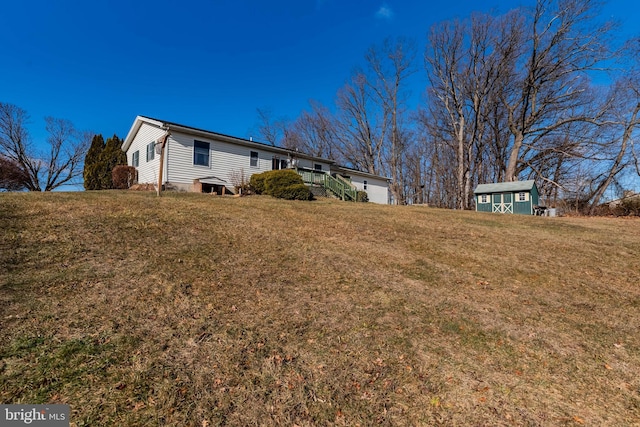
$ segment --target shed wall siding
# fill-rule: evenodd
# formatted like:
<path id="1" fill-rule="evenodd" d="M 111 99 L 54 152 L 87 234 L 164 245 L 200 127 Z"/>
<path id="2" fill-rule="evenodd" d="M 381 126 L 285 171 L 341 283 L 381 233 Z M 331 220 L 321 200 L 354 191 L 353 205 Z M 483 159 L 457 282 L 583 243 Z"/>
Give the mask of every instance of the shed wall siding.
<path id="1" fill-rule="evenodd" d="M 530 195 L 530 199 L 532 208 L 534 207 L 532 206 L 538 206 L 539 204 L 539 194 L 537 188 L 538 187 L 534 185 L 531 191 Z"/>
<path id="2" fill-rule="evenodd" d="M 133 153 L 139 150 L 139 165 L 136 167 L 138 176 L 138 183 L 151 183 L 156 184 L 158 179 L 158 173 L 160 154 L 155 154 L 153 160 L 147 162 L 146 152 L 148 144 L 155 141 L 164 135 L 164 131 L 160 128 L 147 123 L 143 123 L 126 153 L 128 165 L 133 165 Z M 166 178 L 167 170 L 165 161 L 165 166 L 163 174 Z"/>
<path id="3" fill-rule="evenodd" d="M 512 193 L 508 192 L 501 192 L 497 193 L 486 194 L 490 203 L 481 203 L 480 201 L 483 194 L 476 194 L 475 198 L 476 202 L 476 211 L 483 212 L 494 212 L 494 205 L 500 205 L 504 203 L 512 203 L 512 209 L 514 214 L 533 215 L 534 200 L 537 200 L 537 196 L 529 193 L 528 194 L 527 200 L 522 202 L 518 201 L 518 196 L 519 192 Z"/>
<path id="4" fill-rule="evenodd" d="M 513 214 L 521 214 L 530 215 L 532 214 L 531 201 L 530 202 L 531 198 L 530 196 L 528 201 L 521 202 L 517 200 L 518 194 L 519 193 L 515 193 L 514 196 Z"/>
<path id="5" fill-rule="evenodd" d="M 491 212 L 491 208 L 492 204 L 491 203 L 491 195 L 487 195 L 487 203 L 480 203 L 482 194 L 478 194 L 477 196 L 476 194 L 476 210 L 482 212 Z"/>

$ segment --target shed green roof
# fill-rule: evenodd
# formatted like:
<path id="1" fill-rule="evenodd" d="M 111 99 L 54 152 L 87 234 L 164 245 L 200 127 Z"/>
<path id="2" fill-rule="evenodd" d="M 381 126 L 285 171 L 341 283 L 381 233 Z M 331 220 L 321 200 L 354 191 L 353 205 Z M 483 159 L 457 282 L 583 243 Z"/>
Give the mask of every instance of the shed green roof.
<path id="1" fill-rule="evenodd" d="M 528 180 L 526 181 L 519 181 L 498 183 L 484 184 L 479 184 L 474 191 L 474 194 L 485 194 L 489 193 L 510 192 L 530 191 L 535 185 L 535 180 Z"/>

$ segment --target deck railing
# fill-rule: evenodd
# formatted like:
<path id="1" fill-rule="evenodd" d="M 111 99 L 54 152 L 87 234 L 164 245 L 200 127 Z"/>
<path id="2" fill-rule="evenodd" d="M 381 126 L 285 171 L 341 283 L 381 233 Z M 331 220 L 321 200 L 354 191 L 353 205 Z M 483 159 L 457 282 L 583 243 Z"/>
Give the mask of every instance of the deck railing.
<path id="1" fill-rule="evenodd" d="M 321 185 L 343 201 L 357 201 L 357 189 L 343 177 L 340 177 L 343 179 L 337 179 L 327 173 L 308 170 L 298 170 L 298 173 L 302 176 L 303 180 L 306 184 Z"/>

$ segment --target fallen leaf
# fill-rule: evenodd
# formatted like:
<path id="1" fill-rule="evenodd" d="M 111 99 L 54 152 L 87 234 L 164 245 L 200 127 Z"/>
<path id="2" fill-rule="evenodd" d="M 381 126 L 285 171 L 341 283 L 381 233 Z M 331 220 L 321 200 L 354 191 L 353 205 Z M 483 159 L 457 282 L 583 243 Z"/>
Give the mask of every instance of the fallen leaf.
<path id="1" fill-rule="evenodd" d="M 584 424 L 584 420 L 577 416 L 574 416 L 573 419 L 573 421 L 577 423 L 582 425 Z"/>

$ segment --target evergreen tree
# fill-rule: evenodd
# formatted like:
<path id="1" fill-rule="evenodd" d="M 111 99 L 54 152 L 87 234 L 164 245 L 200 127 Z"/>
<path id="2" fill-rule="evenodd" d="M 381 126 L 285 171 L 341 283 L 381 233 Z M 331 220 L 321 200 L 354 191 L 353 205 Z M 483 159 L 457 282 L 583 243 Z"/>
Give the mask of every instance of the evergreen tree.
<path id="1" fill-rule="evenodd" d="M 110 189 L 114 188 L 112 181 L 112 172 L 115 166 L 128 164 L 126 155 L 121 148 L 123 141 L 114 134 L 113 137 L 107 139 L 104 149 L 101 154 L 100 159 L 100 181 L 101 189 Z"/>
<path id="2" fill-rule="evenodd" d="M 102 153 L 103 153 L 105 147 L 105 143 L 102 135 L 95 135 L 92 140 L 90 147 L 86 155 L 84 163 L 84 172 L 83 170 L 84 186 L 85 190 L 97 190 L 101 189 L 101 183 L 100 174 Z"/>

